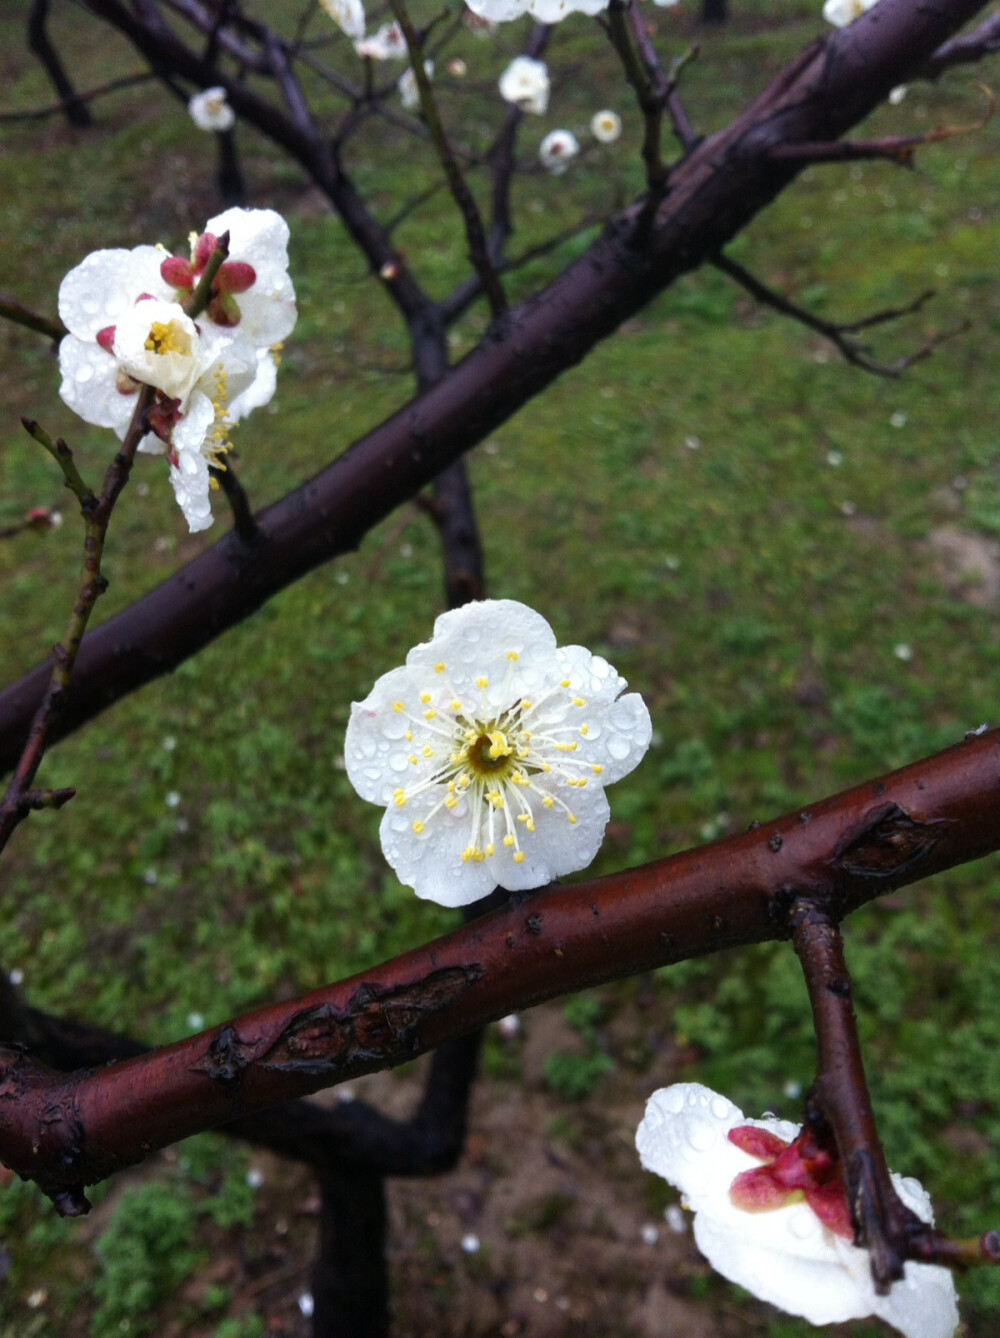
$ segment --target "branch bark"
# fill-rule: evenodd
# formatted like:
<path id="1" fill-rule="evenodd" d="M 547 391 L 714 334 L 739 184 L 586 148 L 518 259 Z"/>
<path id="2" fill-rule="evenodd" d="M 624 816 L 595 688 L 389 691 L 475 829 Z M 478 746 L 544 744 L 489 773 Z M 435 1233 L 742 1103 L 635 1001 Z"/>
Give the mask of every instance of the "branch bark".
<path id="1" fill-rule="evenodd" d="M 95 1072 L 55 1073 L 16 1048 L 0 1047 L 0 1160 L 49 1194 L 64 1214 L 87 1211 L 84 1187 L 174 1141 L 361 1074 L 401 1063 L 513 1010 L 605 981 L 742 944 L 786 938 L 794 902 L 806 897 L 834 921 L 888 891 L 999 848 L 1000 732 L 994 730 L 891 774 L 723 841 L 611 877 L 537 891 L 383 965 L 295 1000 L 257 1010 L 211 1031 Z"/>

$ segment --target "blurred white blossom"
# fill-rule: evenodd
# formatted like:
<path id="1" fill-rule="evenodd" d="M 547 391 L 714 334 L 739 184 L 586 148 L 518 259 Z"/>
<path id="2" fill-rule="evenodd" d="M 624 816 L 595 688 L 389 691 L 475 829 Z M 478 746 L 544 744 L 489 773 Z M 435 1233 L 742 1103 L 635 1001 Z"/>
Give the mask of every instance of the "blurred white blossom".
<path id="1" fill-rule="evenodd" d="M 550 81 L 547 67 L 544 62 L 522 55 L 515 58 L 504 72 L 499 81 L 499 90 L 504 100 L 517 106 L 525 112 L 542 116 L 547 110 L 550 91 Z"/>
<path id="2" fill-rule="evenodd" d="M 615 141 L 621 136 L 622 124 L 619 115 L 612 110 L 606 109 L 597 112 L 593 117 L 590 124 L 591 133 L 599 142 L 607 144 Z"/>
<path id="3" fill-rule="evenodd" d="M 539 150 L 539 159 L 543 166 L 553 175 L 562 175 L 566 170 L 570 160 L 580 152 L 579 143 L 570 131 L 563 129 L 558 129 L 551 132 L 542 140 Z"/>
<path id="4" fill-rule="evenodd" d="M 218 86 L 206 89 L 192 96 L 188 104 L 188 111 L 198 129 L 209 132 L 229 131 L 235 123 L 235 113 L 228 103 L 225 88 Z"/>

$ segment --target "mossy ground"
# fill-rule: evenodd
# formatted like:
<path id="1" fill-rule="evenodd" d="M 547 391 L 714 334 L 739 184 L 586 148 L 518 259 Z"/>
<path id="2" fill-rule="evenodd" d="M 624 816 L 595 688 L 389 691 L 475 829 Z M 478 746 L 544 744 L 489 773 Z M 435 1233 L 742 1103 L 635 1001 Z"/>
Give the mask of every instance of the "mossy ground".
<path id="1" fill-rule="evenodd" d="M 850 318 L 939 289 L 919 315 L 871 335 L 886 360 L 967 321 L 971 326 L 898 381 L 848 369 L 819 337 L 756 306 L 717 272 L 704 269 L 659 298 L 475 452 L 472 461 L 492 593 L 533 603 L 560 635 L 604 652 L 648 700 L 658 734 L 645 765 L 612 791 L 613 824 L 596 873 L 720 835 L 946 745 L 997 712 L 1000 467 L 997 450 L 1000 154 L 994 127 L 922 151 L 912 173 L 873 163 L 809 170 L 731 249 L 741 263 L 820 314 Z M 80 789 L 65 811 L 32 816 L 6 854 L 0 922 L 4 967 L 22 971 L 29 1000 L 158 1041 L 361 968 L 448 928 L 453 917 L 400 889 L 380 857 L 377 813 L 356 799 L 337 764 L 348 705 L 428 633 L 442 602 L 436 536 L 418 511 L 400 510 L 348 558 L 312 574 L 174 674 L 118 705 L 50 755 L 42 781 Z M 399 1189 L 393 1239 L 401 1333 L 656 1333 L 656 1313 L 633 1308 L 659 1287 L 706 1333 L 794 1338 L 806 1332 L 710 1280 L 686 1242 L 639 1248 L 628 1234 L 672 1197 L 634 1167 L 626 1149 L 647 1092 L 675 1078 L 703 1078 L 745 1106 L 793 1115 L 814 1058 L 805 995 L 788 947 L 771 946 L 696 963 L 606 990 L 565 1029 L 558 1005 L 527 1021 L 551 1048 L 535 1063 L 491 1037 L 463 1185 L 537 1176 L 537 1165 L 483 1147 L 497 1107 L 571 1170 L 507 1220 L 444 1184 Z M 93 1226 L 59 1223 L 28 1186 L 7 1186 L 0 1199 L 7 1282 L 0 1299 L 0 1335 L 214 1334 L 242 1338 L 266 1331 L 245 1315 L 257 1305 L 275 1334 L 303 1328 L 294 1298 L 307 1287 L 309 1192 L 304 1181 L 274 1167 L 255 1198 L 244 1193 L 242 1154 L 201 1139 L 104 1201 Z M 890 1164 L 925 1179 L 946 1229 L 969 1234 L 1000 1222 L 1000 1070 L 995 1043 L 997 858 L 992 858 L 871 906 L 846 926 L 870 1076 Z M 0 291 L 52 311 L 60 276 L 91 249 L 160 239 L 176 248 L 217 207 L 211 140 L 194 132 L 183 108 L 151 84 L 99 101 L 94 131 L 72 132 L 58 119 L 4 126 L 0 150 Z M 238 137 L 252 200 L 288 216 L 301 322 L 286 351 L 276 402 L 239 429 L 240 475 L 256 505 L 280 496 L 380 420 L 409 394 L 405 335 L 345 234 L 293 167 L 251 131 Z M 66 436 L 92 478 L 113 449 L 106 434 L 75 421 L 58 399 L 56 366 L 44 340 L 0 326 L 0 527 L 37 505 L 62 505 L 64 527 L 0 543 L 0 680 L 22 673 L 60 635 L 73 595 L 81 535 L 49 460 L 19 429 L 22 413 Z M 609 47 L 578 18 L 552 36 L 552 111 L 524 131 L 526 164 L 545 130 L 567 124 L 584 140 L 592 111 L 614 105 L 626 120 L 622 142 L 587 154 L 561 179 L 530 172 L 517 182 L 515 252 L 639 189 L 639 118 L 624 98 Z M 704 35 L 682 11 L 654 11 L 668 53 L 703 40 L 683 87 L 698 130 L 717 128 L 819 29 L 818 6 L 786 2 Z M 113 613 L 212 541 L 188 536 L 158 463 L 141 460 L 113 523 L 100 618 Z M 356 139 L 347 164 L 387 219 L 427 180 L 426 147 L 381 125 Z M 440 80 L 444 105 L 469 144 L 482 144 L 496 117 L 495 78 L 524 33 L 515 26 L 493 45 L 462 36 L 469 80 Z M 960 70 L 874 117 L 865 134 L 974 122 L 983 107 L 977 71 Z M 463 243 L 438 195 L 400 226 L 399 240 L 433 292 L 448 290 Z M 53 33 L 84 88 L 141 65 L 122 42 L 76 11 L 57 12 Z M 0 75 L 10 108 L 41 106 L 52 94 L 23 49 L 20 12 L 0 9 Z M 968 1335 L 996 1333 L 1000 1286 L 986 1273 L 960 1283 Z M 581 248 L 586 233 L 512 276 L 512 296 L 525 295 Z M 524 1240 L 546 1302 L 504 1293 Z M 580 1207 L 589 1179 L 626 1186 L 633 1208 Z M 578 1253 L 563 1312 L 544 1277 Z M 485 316 L 474 308 L 453 333 L 455 357 L 479 337 Z M 402 1102 L 413 1079 L 384 1077 L 378 1094 Z M 480 1255 L 461 1254 L 459 1224 L 481 1234 Z M 592 1241 L 617 1242 L 599 1270 Z M 501 1298 L 489 1312 L 469 1296 Z"/>

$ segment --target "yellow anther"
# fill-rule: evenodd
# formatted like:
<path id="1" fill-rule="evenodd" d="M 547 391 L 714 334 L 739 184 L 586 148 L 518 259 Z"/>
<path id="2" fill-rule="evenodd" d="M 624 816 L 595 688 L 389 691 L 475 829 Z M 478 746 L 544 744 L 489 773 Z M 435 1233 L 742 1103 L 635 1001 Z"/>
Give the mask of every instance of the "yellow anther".
<path id="1" fill-rule="evenodd" d="M 485 850 L 485 854 L 490 857 L 494 856 L 495 850 L 494 845 L 491 843 L 486 846 Z"/>
<path id="2" fill-rule="evenodd" d="M 515 837 L 509 833 L 503 837 L 503 845 L 508 848 L 509 848 L 515 845 Z"/>
<path id="3" fill-rule="evenodd" d="M 578 779 L 571 779 L 567 781 L 567 784 L 572 787 L 580 788 L 584 788 L 588 783 L 586 778 L 580 778 Z"/>
<path id="4" fill-rule="evenodd" d="M 412 730 L 408 729 L 405 733 L 405 737 L 408 742 L 413 742 L 414 736 Z"/>
<path id="5" fill-rule="evenodd" d="M 542 800 L 543 806 L 548 809 L 552 809 L 554 806 L 554 799 L 550 796 L 545 796 Z"/>
<path id="6" fill-rule="evenodd" d="M 484 689 L 488 687 L 489 681 L 485 675 L 481 675 L 476 678 L 475 683 L 476 687 L 480 689 Z"/>
<path id="7" fill-rule="evenodd" d="M 452 794 L 446 798 L 444 802 L 447 809 L 451 810 L 457 807 L 459 800 Z"/>
<path id="8" fill-rule="evenodd" d="M 511 755 L 514 750 L 508 742 L 505 734 L 498 729 L 489 734 L 490 746 L 487 752 L 488 759 L 495 761 Z"/>
<path id="9" fill-rule="evenodd" d="M 530 787 L 531 783 L 527 775 L 522 772 L 515 771 L 510 778 L 511 783 L 524 787 Z"/>
<path id="10" fill-rule="evenodd" d="M 432 708 L 428 708 L 423 714 L 424 718 L 429 721 L 435 719 L 437 712 Z"/>
<path id="11" fill-rule="evenodd" d="M 519 850 L 513 855 L 513 860 L 516 864 L 520 864 L 524 862 L 525 858 L 524 852 Z"/>
<path id="12" fill-rule="evenodd" d="M 466 775 L 462 775 L 459 779 L 457 783 L 459 789 L 464 790 L 468 789 L 471 782 L 470 778 Z"/>
<path id="13" fill-rule="evenodd" d="M 572 704 L 577 707 L 584 707 L 586 703 L 585 699 L 578 697 L 573 697 L 572 700 Z"/>
<path id="14" fill-rule="evenodd" d="M 573 752 L 577 750 L 578 746 L 576 742 L 560 744 L 554 745 L 556 751 L 565 752 Z"/>
<path id="15" fill-rule="evenodd" d="M 518 822 L 525 823 L 529 821 L 529 815 L 526 813 L 521 813 L 517 815 L 516 819 Z"/>
<path id="16" fill-rule="evenodd" d="M 474 858 L 475 854 L 474 848 L 470 846 L 463 850 L 461 858 L 463 863 L 467 863 Z"/>
<path id="17" fill-rule="evenodd" d="M 418 759 L 416 755 L 412 754 L 408 756 L 407 761 L 412 765 L 418 765 Z"/>
<path id="18" fill-rule="evenodd" d="M 586 725 L 581 726 L 579 731 L 581 735 L 586 736 L 589 732 L 589 726 L 585 724 Z"/>
<path id="19" fill-rule="evenodd" d="M 423 822 L 418 819 L 412 825 L 412 829 L 415 834 L 422 834 L 425 830 L 425 826 Z"/>
<path id="20" fill-rule="evenodd" d="M 503 795 L 499 791 L 495 790 L 485 795 L 488 801 L 495 809 L 502 809 L 504 805 Z"/>
<path id="21" fill-rule="evenodd" d="M 577 825 L 577 820 L 575 816 L 571 811 L 567 811 L 567 815 L 569 822 L 573 825 Z"/>
<path id="22" fill-rule="evenodd" d="M 446 667 L 444 661 L 439 661 L 434 667 L 435 673 L 439 674 L 445 672 Z"/>
<path id="23" fill-rule="evenodd" d="M 406 798 L 405 791 L 401 788 L 397 788 L 394 793 L 394 804 L 399 807 L 405 806 L 406 802 Z"/>
<path id="24" fill-rule="evenodd" d="M 153 322 L 148 336 L 144 344 L 145 349 L 160 355 L 177 353 L 187 357 L 191 352 L 191 337 L 177 321 L 165 322 Z"/>
<path id="25" fill-rule="evenodd" d="M 505 654 L 508 661 L 514 662 L 518 661 L 519 657 L 518 652 L 514 651 L 509 651 Z"/>
<path id="26" fill-rule="evenodd" d="M 476 849 L 473 855 L 474 862 L 483 862 L 485 859 L 485 850 L 481 849 Z"/>
<path id="27" fill-rule="evenodd" d="M 432 699 L 432 693 L 425 691 L 420 694 L 420 700 L 422 704 L 426 705 L 430 703 Z"/>
<path id="28" fill-rule="evenodd" d="M 535 825 L 532 819 L 530 817 L 526 825 L 527 832 L 535 832 Z"/>
<path id="29" fill-rule="evenodd" d="M 594 764 L 591 769 L 594 775 L 598 775 L 602 774 L 604 769 L 602 765 L 598 764 Z"/>
<path id="30" fill-rule="evenodd" d="M 567 689 L 571 686 L 571 681 L 568 677 L 560 682 L 560 687 Z"/>
<path id="31" fill-rule="evenodd" d="M 393 711 L 398 714 L 403 713 L 405 709 L 404 703 L 400 701 L 393 702 Z"/>
<path id="32" fill-rule="evenodd" d="M 520 703 L 521 711 L 523 713 L 531 709 L 533 704 L 530 700 L 526 699 L 522 699 Z"/>
<path id="33" fill-rule="evenodd" d="M 459 712 L 462 708 L 462 703 L 457 699 L 450 702 L 449 709 L 454 712 Z"/>
<path id="34" fill-rule="evenodd" d="M 475 729 L 470 728 L 465 730 L 463 736 L 467 744 L 474 744 L 479 737 Z"/>
<path id="35" fill-rule="evenodd" d="M 543 763 L 541 769 L 543 773 L 550 773 L 552 769 L 550 764 L 547 763 Z"/>
<path id="36" fill-rule="evenodd" d="M 422 754 L 425 759 L 430 759 L 434 754 L 434 750 L 432 746 L 428 744 L 422 749 Z"/>

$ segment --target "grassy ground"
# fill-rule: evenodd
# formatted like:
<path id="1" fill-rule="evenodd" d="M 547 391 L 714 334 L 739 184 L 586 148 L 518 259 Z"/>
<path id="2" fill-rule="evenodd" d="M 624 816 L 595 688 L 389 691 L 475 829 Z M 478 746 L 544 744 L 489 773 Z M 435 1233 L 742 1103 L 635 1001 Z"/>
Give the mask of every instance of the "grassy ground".
<path id="1" fill-rule="evenodd" d="M 952 742 L 997 710 L 1000 478 L 996 440 L 1000 155 L 991 129 L 922 152 L 915 173 L 868 163 L 809 172 L 732 249 L 741 262 L 824 315 L 851 317 L 939 288 L 920 316 L 875 336 L 887 359 L 967 320 L 972 327 L 898 382 L 847 369 L 818 337 L 758 309 L 714 271 L 695 275 L 655 302 L 473 456 L 492 593 L 533 603 L 560 635 L 604 652 L 648 701 L 658 733 L 646 764 L 612 791 L 613 823 L 597 873 L 715 837 Z M 15 837 L 4 867 L 0 930 L 5 968 L 22 971 L 29 1000 L 160 1041 L 368 965 L 451 925 L 448 912 L 419 903 L 386 872 L 377 841 L 378 813 L 356 799 L 337 765 L 348 705 L 429 632 L 441 599 L 435 535 L 415 511 L 398 512 L 351 557 L 304 580 L 173 675 L 120 704 L 50 756 L 43 782 L 80 787 L 66 811 L 35 816 Z M 702 1078 L 745 1106 L 793 1116 L 813 1058 L 803 990 L 787 948 L 768 947 L 689 965 L 530 1015 L 522 1043 L 490 1038 L 468 1160 L 452 1181 L 393 1189 L 394 1265 L 403 1334 L 804 1334 L 709 1276 L 686 1237 L 638 1242 L 673 1195 L 639 1171 L 628 1147 L 646 1094 L 674 1078 Z M 112 1187 L 89 1224 L 61 1224 L 28 1186 L 3 1190 L 0 1335 L 206 1334 L 226 1338 L 305 1331 L 295 1298 L 307 1288 L 310 1187 L 286 1168 L 255 1158 L 265 1183 L 249 1189 L 242 1154 L 203 1138 Z M 995 948 L 999 861 L 993 858 L 872 906 L 849 922 L 848 943 L 878 1113 L 892 1166 L 924 1177 L 947 1229 L 970 1234 L 1000 1220 L 1000 1076 L 992 1014 L 1000 982 Z M 96 131 L 74 134 L 56 120 L 5 127 L 0 152 L 0 290 L 50 311 L 61 275 L 92 248 L 160 239 L 176 248 L 216 208 L 211 144 L 152 86 L 100 102 Z M 240 136 L 253 201 L 287 214 L 301 313 L 273 406 L 240 429 L 241 479 L 261 505 L 312 473 L 408 394 L 405 337 L 337 224 L 298 175 L 250 132 Z M 616 105 L 627 123 L 622 145 L 588 154 L 562 179 L 527 174 L 518 188 L 518 247 L 638 189 L 638 118 L 622 97 L 610 53 L 582 19 L 556 30 L 552 111 L 525 132 L 525 158 L 556 124 L 584 133 L 593 109 Z M 76 422 L 56 398 L 57 370 L 42 340 L 0 326 L 0 527 L 61 496 L 52 468 L 17 425 L 23 412 L 66 435 L 93 477 L 111 451 L 107 435 Z M 81 536 L 65 502 L 62 529 L 0 543 L 0 681 L 16 677 L 59 636 L 71 598 Z M 685 83 L 698 129 L 718 126 L 820 27 L 813 8 L 784 2 L 708 38 Z M 114 518 L 103 618 L 197 553 L 157 465 L 145 461 Z M 384 130 L 357 141 L 349 165 L 387 218 L 424 178 L 423 149 Z M 880 113 L 870 129 L 901 132 L 976 119 L 983 103 L 967 71 Z M 442 81 L 444 103 L 471 143 L 483 142 L 504 52 L 464 35 L 472 82 Z M 436 198 L 404 224 L 400 240 L 434 291 L 447 290 L 458 243 L 450 215 Z M 71 11 L 54 28 L 83 86 L 140 66 L 116 39 Z M 47 103 L 46 81 L 21 50 L 20 14 L 0 7 L 0 78 L 12 107 Z M 996 1333 L 1000 1286 L 983 1274 L 960 1283 L 968 1335 Z M 655 11 L 668 51 L 681 51 L 694 32 L 683 13 Z M 571 242 L 512 281 L 526 293 L 579 247 Z M 404 1107 L 416 1080 L 410 1074 L 373 1080 L 380 1101 Z M 453 337 L 456 356 L 478 336 L 484 317 L 473 310 Z M 462 1231 L 480 1236 L 477 1254 L 460 1250 Z"/>

